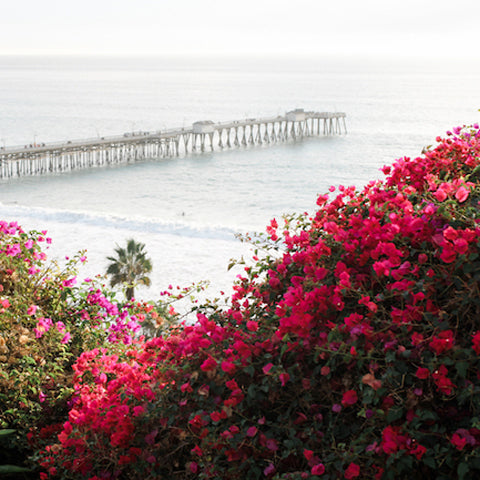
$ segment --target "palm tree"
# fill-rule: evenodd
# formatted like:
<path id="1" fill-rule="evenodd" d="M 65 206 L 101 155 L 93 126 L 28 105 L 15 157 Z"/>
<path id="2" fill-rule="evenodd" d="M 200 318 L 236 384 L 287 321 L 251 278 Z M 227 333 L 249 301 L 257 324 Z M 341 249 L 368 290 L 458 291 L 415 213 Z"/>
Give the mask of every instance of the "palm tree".
<path id="1" fill-rule="evenodd" d="M 151 279 L 146 275 L 152 271 L 152 267 L 151 260 L 146 257 L 145 244 L 137 242 L 133 239 L 128 239 L 126 249 L 118 246 L 115 250 L 117 257 L 106 257 L 111 263 L 108 265 L 106 273 L 111 276 L 110 281 L 111 288 L 121 283 L 126 286 L 125 294 L 128 301 L 134 298 L 134 288 L 139 285 L 151 286 Z"/>

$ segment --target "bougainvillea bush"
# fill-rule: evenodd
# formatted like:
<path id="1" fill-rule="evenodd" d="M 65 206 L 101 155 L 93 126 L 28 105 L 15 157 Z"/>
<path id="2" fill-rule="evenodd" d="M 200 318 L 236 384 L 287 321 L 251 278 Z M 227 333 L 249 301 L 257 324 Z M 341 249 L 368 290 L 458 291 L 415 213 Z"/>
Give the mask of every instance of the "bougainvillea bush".
<path id="1" fill-rule="evenodd" d="M 196 323 L 113 354 L 102 347 L 81 354 L 74 366 L 75 398 L 58 439 L 42 451 L 43 478 L 104 479 L 402 479 L 462 479 L 480 476 L 480 238 L 479 217 L 480 185 L 480 135 L 478 125 L 452 131 L 416 159 L 403 158 L 384 170 L 386 180 L 369 183 L 362 191 L 344 187 L 318 198 L 318 211 L 312 216 L 290 216 L 280 227 L 274 219 L 267 229 L 267 236 L 258 239 L 255 260 L 235 286 L 230 307 L 217 309 L 211 304 L 199 309 Z"/>
<path id="2" fill-rule="evenodd" d="M 133 341 L 140 327 L 139 322 L 154 313 L 152 306 L 136 302 L 121 304 L 115 300 L 113 293 L 105 289 L 101 278 L 87 279 L 83 282 L 77 282 L 78 265 L 86 260 L 82 252 L 65 261 L 63 266 L 47 261 L 46 248 L 51 241 L 43 232 L 26 232 L 16 223 L 0 222 L 0 429 L 14 429 L 14 435 L 9 435 L 10 453 L 2 447 L 0 455 L 0 465 L 7 457 L 16 462 L 23 461 L 33 447 L 59 430 L 67 417 L 70 402 L 74 391 L 72 366 L 80 354 L 99 346 L 108 347 L 110 352 L 120 351 Z"/>

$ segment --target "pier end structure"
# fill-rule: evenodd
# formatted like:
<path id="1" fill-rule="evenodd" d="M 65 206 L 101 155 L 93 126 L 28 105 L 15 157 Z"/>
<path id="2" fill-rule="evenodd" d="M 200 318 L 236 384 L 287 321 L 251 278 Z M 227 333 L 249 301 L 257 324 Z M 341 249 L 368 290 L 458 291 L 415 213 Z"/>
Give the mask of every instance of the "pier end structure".
<path id="1" fill-rule="evenodd" d="M 146 159 L 174 157 L 200 151 L 211 150 L 298 140 L 304 137 L 324 135 L 346 134 L 346 114 L 342 112 L 309 112 L 302 109 L 296 109 L 275 117 L 255 118 L 216 123 L 210 120 L 197 121 L 189 128 L 176 128 L 152 132 L 127 132 L 122 135 L 44 144 L 13 147 L 4 147 L 0 149 L 0 179 L 30 175 L 38 175 L 63 172 L 79 169 L 133 162 Z"/>

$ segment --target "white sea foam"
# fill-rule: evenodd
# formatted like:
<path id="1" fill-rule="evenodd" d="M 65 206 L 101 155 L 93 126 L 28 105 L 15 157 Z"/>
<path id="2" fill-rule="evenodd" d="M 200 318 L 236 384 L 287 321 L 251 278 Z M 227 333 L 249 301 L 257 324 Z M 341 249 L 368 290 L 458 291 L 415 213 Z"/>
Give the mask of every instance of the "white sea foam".
<path id="1" fill-rule="evenodd" d="M 42 224 L 55 223 L 67 225 L 77 224 L 82 225 L 86 228 L 91 227 L 126 230 L 131 231 L 134 235 L 155 234 L 172 235 L 210 240 L 235 241 L 235 237 L 239 232 L 227 227 L 189 224 L 185 222 L 162 222 L 161 220 L 138 217 L 129 217 L 120 215 L 58 209 L 41 207 L 28 207 L 20 205 L 0 203 L 0 217 L 26 218 L 35 219 L 35 223 Z"/>

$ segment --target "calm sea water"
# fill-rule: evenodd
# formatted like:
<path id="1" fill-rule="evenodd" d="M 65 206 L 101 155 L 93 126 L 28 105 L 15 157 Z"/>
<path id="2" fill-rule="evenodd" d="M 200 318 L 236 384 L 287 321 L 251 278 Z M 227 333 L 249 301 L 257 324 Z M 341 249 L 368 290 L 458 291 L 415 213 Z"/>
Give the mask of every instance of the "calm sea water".
<path id="1" fill-rule="evenodd" d="M 369 180 L 381 177 L 380 168 L 400 157 L 420 155 L 422 148 L 435 142 L 434 138 L 452 127 L 480 121 L 480 67 L 446 60 L 422 62 L 369 59 L 298 58 L 240 59 L 212 58 L 52 58 L 4 57 L 0 59 L 0 144 L 14 145 L 121 134 L 125 132 L 187 126 L 198 120 L 222 121 L 282 114 L 294 108 L 321 111 L 346 111 L 348 135 L 312 138 L 296 142 L 188 155 L 182 158 L 143 161 L 133 165 L 109 167 L 41 177 L 28 177 L 0 181 L 0 219 L 16 220 L 27 229 L 47 229 L 53 241 L 49 257 L 61 259 L 86 247 L 89 263 L 80 271 L 84 277 L 104 272 L 112 249 L 130 236 L 145 243 L 154 265 L 152 288 L 140 290 L 138 296 L 150 300 L 170 284 L 183 286 L 203 279 L 210 280 L 212 297 L 220 288 L 228 292 L 237 271 L 226 272 L 230 257 L 250 256 L 249 247 L 236 240 L 235 233 L 262 231 L 271 218 L 298 211 L 314 211 L 316 196 L 332 185 L 363 185 Z"/>

